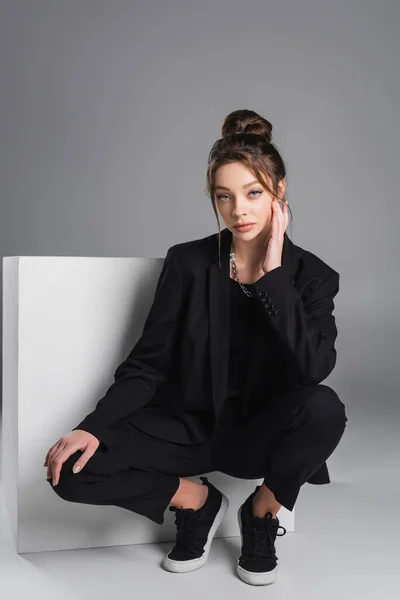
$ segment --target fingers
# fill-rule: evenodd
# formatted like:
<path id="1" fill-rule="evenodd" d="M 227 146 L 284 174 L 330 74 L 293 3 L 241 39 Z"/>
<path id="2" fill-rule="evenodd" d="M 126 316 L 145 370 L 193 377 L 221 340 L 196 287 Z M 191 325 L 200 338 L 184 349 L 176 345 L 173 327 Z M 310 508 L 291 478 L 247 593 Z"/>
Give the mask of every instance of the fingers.
<path id="1" fill-rule="evenodd" d="M 284 232 L 286 231 L 288 224 L 289 221 L 288 206 L 286 202 L 283 205 L 283 212 L 284 228 Z"/>
<path id="2" fill-rule="evenodd" d="M 46 456 L 44 466 L 47 466 L 47 479 L 50 479 L 52 475 L 51 470 L 51 460 L 53 455 L 56 451 L 59 445 L 61 440 L 58 441 L 58 442 L 51 447 L 50 448 Z"/>
<path id="3" fill-rule="evenodd" d="M 66 442 L 64 444 L 59 442 L 50 453 L 48 461 L 48 470 L 47 479 L 52 479 L 52 484 L 54 488 L 59 482 L 60 474 L 62 466 L 69 457 L 76 452 L 76 448 L 73 445 Z M 85 452 L 82 453 L 78 461 L 73 466 L 72 471 L 76 473 L 80 472 L 94 453 L 99 445 L 98 443 L 97 446 L 93 445 L 87 445 Z"/>
<path id="4" fill-rule="evenodd" d="M 85 450 L 78 459 L 73 466 L 72 469 L 73 472 L 76 473 L 80 472 L 85 465 L 95 452 L 98 446 L 97 447 L 90 445 L 91 446 L 88 445 Z"/>
<path id="5" fill-rule="evenodd" d="M 273 225 L 274 223 L 274 219 L 276 224 L 278 237 L 283 235 L 286 230 L 288 223 L 288 211 L 286 202 L 283 203 L 281 207 L 278 200 L 275 198 L 272 204 L 274 210 L 273 219 Z"/>
<path id="6" fill-rule="evenodd" d="M 279 239 L 280 226 L 281 218 L 281 209 L 278 200 L 274 199 L 273 204 L 272 202 L 274 212 L 272 222 L 272 230 L 274 238 Z"/>
<path id="7" fill-rule="evenodd" d="M 52 464 L 52 471 L 53 487 L 57 485 L 59 481 L 60 472 L 63 464 L 75 451 L 72 447 L 64 446 L 63 450 L 53 459 Z"/>
<path id="8" fill-rule="evenodd" d="M 57 443 L 50 447 L 50 448 L 47 453 L 43 467 L 44 466 L 48 466 L 48 462 L 50 458 L 51 454 L 58 446 L 58 445 L 61 441 L 61 438 Z"/>
<path id="9" fill-rule="evenodd" d="M 47 472 L 47 479 L 53 479 L 53 486 L 55 479 L 55 473 L 57 462 L 60 456 L 66 448 L 67 444 L 61 440 L 51 449 L 48 459 Z M 62 462 L 59 468 L 58 473 L 61 468 Z"/>

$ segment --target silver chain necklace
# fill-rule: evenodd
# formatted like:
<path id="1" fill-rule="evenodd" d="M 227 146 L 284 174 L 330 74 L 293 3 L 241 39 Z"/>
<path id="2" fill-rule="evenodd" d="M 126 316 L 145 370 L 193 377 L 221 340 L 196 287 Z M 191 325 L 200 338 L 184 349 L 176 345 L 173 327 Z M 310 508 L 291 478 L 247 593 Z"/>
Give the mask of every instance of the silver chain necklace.
<path id="1" fill-rule="evenodd" d="M 253 295 L 251 291 L 246 288 L 244 284 L 240 281 L 238 276 L 238 272 L 235 260 L 235 255 L 233 251 L 232 250 L 232 244 L 231 246 L 230 257 L 230 261 L 232 265 L 233 274 L 236 281 L 237 281 L 244 292 L 248 297 L 253 297 Z"/>

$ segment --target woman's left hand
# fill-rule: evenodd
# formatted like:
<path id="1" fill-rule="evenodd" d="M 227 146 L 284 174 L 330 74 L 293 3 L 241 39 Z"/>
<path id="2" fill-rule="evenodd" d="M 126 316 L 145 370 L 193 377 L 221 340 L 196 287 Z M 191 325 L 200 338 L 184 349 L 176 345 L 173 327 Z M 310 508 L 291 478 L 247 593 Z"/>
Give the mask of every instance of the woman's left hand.
<path id="1" fill-rule="evenodd" d="M 284 239 L 284 234 L 287 228 L 289 219 L 288 216 L 288 210 L 286 202 L 282 203 L 282 209 L 278 200 L 274 199 L 272 203 L 272 210 L 273 210 L 271 234 L 267 241 L 267 248 L 265 256 L 261 266 L 264 274 L 272 270 L 277 267 L 281 266 L 283 245 Z"/>

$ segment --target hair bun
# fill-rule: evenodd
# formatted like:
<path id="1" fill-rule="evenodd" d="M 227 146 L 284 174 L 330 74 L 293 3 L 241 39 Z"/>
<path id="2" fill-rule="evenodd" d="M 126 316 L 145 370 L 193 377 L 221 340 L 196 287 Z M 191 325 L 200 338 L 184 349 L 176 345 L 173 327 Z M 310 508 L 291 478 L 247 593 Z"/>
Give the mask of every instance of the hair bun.
<path id="1" fill-rule="evenodd" d="M 243 109 L 234 111 L 227 115 L 224 120 L 222 126 L 222 137 L 224 137 L 239 133 L 250 133 L 260 135 L 266 138 L 270 143 L 272 138 L 272 124 L 267 120 L 255 112 L 250 110 Z"/>

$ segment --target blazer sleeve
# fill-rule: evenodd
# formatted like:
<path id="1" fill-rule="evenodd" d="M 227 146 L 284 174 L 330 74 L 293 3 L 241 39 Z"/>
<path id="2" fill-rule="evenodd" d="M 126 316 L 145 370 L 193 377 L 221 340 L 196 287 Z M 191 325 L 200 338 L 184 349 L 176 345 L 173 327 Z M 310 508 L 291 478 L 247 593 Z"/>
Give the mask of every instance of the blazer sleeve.
<path id="1" fill-rule="evenodd" d="M 315 284 L 305 302 L 282 267 L 279 266 L 264 275 L 252 285 L 257 297 L 263 308 L 262 313 L 276 334 L 284 353 L 296 372 L 300 385 L 310 385 L 320 383 L 331 373 L 336 363 L 337 353 L 335 347 L 335 341 L 337 337 L 337 329 L 333 313 L 334 305 L 333 299 L 339 290 L 339 274 L 332 269 L 328 275 L 319 280 L 315 277 Z"/>
<path id="2" fill-rule="evenodd" d="M 182 286 L 181 275 L 177 264 L 175 246 L 168 249 L 156 287 L 153 301 L 144 325 L 142 334 L 127 357 L 114 371 L 114 381 L 105 394 L 98 402 L 95 409 L 80 423 L 74 429 L 83 429 L 93 434 L 108 447 L 112 446 L 115 436 L 115 431 L 124 420 L 132 413 L 149 402 L 158 388 L 168 377 L 173 366 L 175 345 L 177 340 L 178 325 L 182 300 Z"/>

